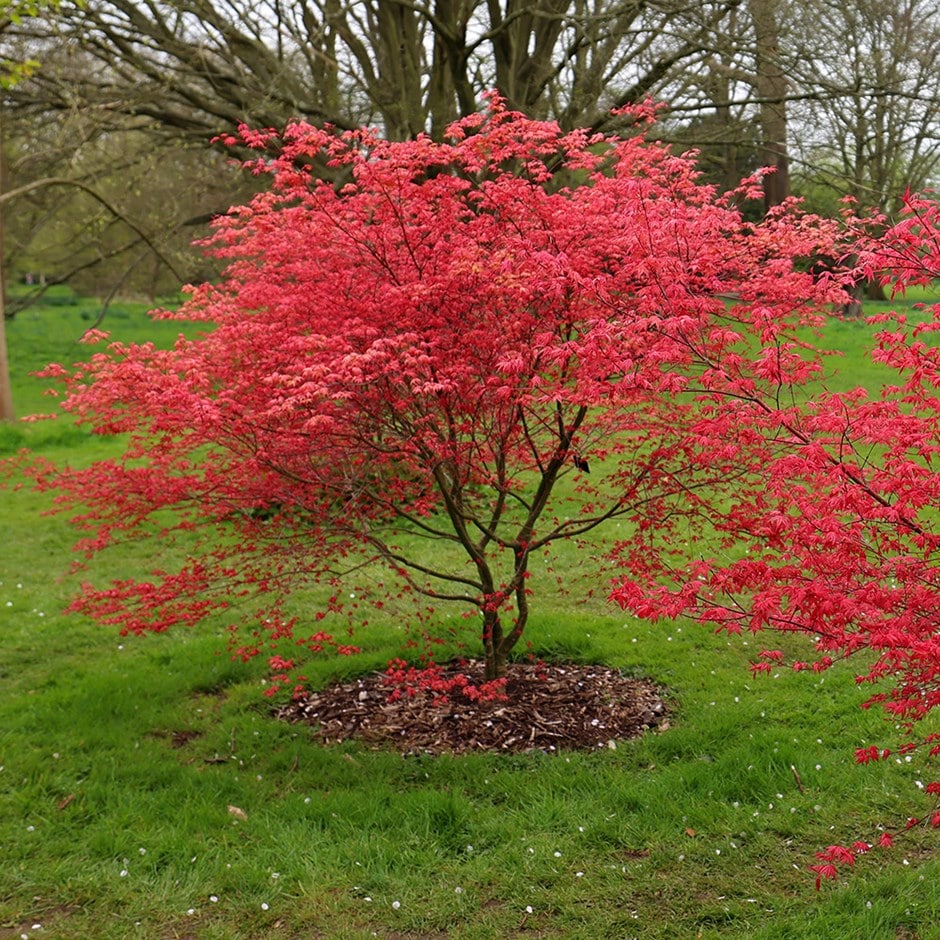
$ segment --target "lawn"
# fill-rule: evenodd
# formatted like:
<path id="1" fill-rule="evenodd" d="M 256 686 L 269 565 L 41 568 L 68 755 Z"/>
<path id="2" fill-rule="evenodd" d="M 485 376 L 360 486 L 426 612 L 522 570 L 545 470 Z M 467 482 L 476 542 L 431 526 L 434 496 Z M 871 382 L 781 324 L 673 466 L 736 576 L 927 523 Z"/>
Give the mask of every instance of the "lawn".
<path id="1" fill-rule="evenodd" d="M 852 872 L 817 892 L 809 868 L 817 851 L 834 842 L 872 839 L 928 808 L 916 785 L 924 770 L 913 763 L 854 764 L 855 747 L 896 741 L 894 729 L 876 713 L 862 710 L 851 669 L 752 678 L 747 666 L 759 640 L 727 640 L 692 624 L 650 625 L 621 614 L 604 600 L 604 574 L 583 563 L 582 596 L 546 596 L 529 629 L 537 655 L 610 665 L 654 678 L 668 689 L 672 710 L 669 729 L 592 753 L 407 757 L 354 745 L 318 747 L 307 730 L 271 718 L 263 662 L 234 663 L 224 651 L 224 624 L 141 639 L 125 638 L 62 611 L 76 585 L 70 573 L 72 533 L 63 517 L 45 515 L 50 499 L 23 488 L 0 490 L 0 678 L 0 938 L 516 938 L 940 938 L 940 873 L 936 833 L 918 828 L 898 836 L 895 847 L 862 857 Z M 58 303 L 18 315 L 8 331 L 19 414 L 52 410 L 28 372 L 50 359 L 75 361 L 88 351 L 74 340 L 98 313 L 93 303 L 62 295 Z M 0 454 L 26 446 L 56 461 L 88 462 L 113 447 L 61 422 L 0 427 Z M 362 657 L 312 664 L 313 682 L 376 667 L 400 651 L 401 622 L 390 615 L 361 634 Z M 835 323 L 825 341 L 845 351 L 839 382 L 881 381 L 861 360 L 867 326 Z M 147 321 L 140 306 L 120 305 L 105 322 L 117 338 L 170 341 L 180 325 Z M 108 559 L 117 577 L 153 560 L 131 551 Z"/>

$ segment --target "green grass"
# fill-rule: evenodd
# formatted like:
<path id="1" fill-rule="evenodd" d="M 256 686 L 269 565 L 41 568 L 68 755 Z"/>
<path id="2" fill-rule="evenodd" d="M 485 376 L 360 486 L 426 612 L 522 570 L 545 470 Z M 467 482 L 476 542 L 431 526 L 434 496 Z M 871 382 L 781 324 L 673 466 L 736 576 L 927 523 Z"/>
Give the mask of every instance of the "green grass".
<path id="1" fill-rule="evenodd" d="M 854 747 L 893 740 L 894 732 L 876 713 L 862 711 L 850 670 L 751 678 L 747 665 L 758 639 L 730 641 L 690 624 L 649 625 L 609 608 L 601 585 L 592 599 L 549 597 L 528 630 L 538 653 L 608 663 L 666 684 L 675 708 L 669 730 L 593 754 L 405 758 L 352 745 L 325 748 L 312 743 L 308 730 L 274 721 L 261 694 L 264 664 L 232 662 L 223 651 L 223 626 L 129 640 L 62 611 L 75 585 L 68 573 L 72 535 L 64 519 L 42 515 L 49 500 L 28 490 L 0 490 L 0 938 L 310 938 L 693 938 L 940 938 L 940 874 L 936 833 L 912 830 L 893 849 L 863 857 L 854 872 L 817 893 L 806 870 L 818 849 L 896 827 L 909 811 L 921 813 L 915 764 L 854 765 Z M 19 413 L 50 410 L 27 372 L 50 359 L 80 357 L 73 344 L 87 301 L 24 313 L 9 327 Z M 0 428 L 0 449 L 30 446 L 55 460 L 91 460 L 107 446 L 63 422 Z M 376 623 L 362 634 L 364 669 L 398 653 L 399 625 Z M 105 323 L 118 337 L 173 336 L 177 324 L 146 324 L 136 308 Z M 326 660 L 307 670 L 319 682 L 357 662 Z M 864 337 L 851 323 L 845 364 L 855 367 Z M 123 571 L 147 562 L 138 552 L 109 559 Z"/>
<path id="2" fill-rule="evenodd" d="M 919 307 L 929 300 L 924 294 L 922 288 L 913 289 L 905 296 L 896 298 L 892 301 L 864 301 L 863 317 L 843 319 L 834 318 L 827 323 L 819 339 L 819 346 L 835 354 L 826 360 L 826 367 L 830 374 L 827 383 L 832 390 L 841 391 L 861 386 L 874 390 L 886 383 L 894 383 L 897 378 L 897 373 L 878 363 L 873 362 L 868 355 L 872 334 L 877 330 L 890 328 L 890 324 L 873 327 L 865 322 L 864 317 L 892 311 L 903 313 L 911 325 L 924 317 Z"/>

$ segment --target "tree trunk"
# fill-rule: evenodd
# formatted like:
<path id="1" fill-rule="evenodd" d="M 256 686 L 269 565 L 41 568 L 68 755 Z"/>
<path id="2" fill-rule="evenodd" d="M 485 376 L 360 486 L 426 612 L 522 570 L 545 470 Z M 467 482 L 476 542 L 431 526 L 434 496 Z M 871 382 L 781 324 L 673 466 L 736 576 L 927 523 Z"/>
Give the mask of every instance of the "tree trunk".
<path id="1" fill-rule="evenodd" d="M 2 296 L 3 288 L 3 278 L 0 274 L 0 421 L 13 421 L 15 417 L 10 379 L 9 363 L 6 342 L 4 305 Z"/>
<path id="2" fill-rule="evenodd" d="M 487 682 L 505 677 L 507 665 L 507 658 L 505 654 L 496 649 L 492 660 L 488 657 L 485 663 L 485 668 L 484 677 Z"/>
<path id="3" fill-rule="evenodd" d="M 503 647 L 503 634 L 502 627 L 498 612 L 483 610 L 483 628 L 482 635 L 485 669 L 484 677 L 487 682 L 503 677 L 506 669 L 506 653 Z"/>
<path id="4" fill-rule="evenodd" d="M 15 419 L 6 339 L 5 322 L 5 294 L 6 286 L 4 268 L 3 212 L 0 205 L 0 421 L 11 421 Z M 2 116 L 2 110 L 0 110 L 0 192 L 2 192 L 5 165 L 3 149 Z"/>
<path id="5" fill-rule="evenodd" d="M 789 168 L 787 146 L 787 117 L 786 104 L 787 80 L 779 55 L 779 29 L 776 0 L 750 0 L 750 11 L 755 33 L 756 74 L 755 79 L 755 90 L 760 101 L 761 147 L 761 165 L 773 168 L 774 172 L 763 178 L 765 212 L 784 201 L 790 195 Z"/>

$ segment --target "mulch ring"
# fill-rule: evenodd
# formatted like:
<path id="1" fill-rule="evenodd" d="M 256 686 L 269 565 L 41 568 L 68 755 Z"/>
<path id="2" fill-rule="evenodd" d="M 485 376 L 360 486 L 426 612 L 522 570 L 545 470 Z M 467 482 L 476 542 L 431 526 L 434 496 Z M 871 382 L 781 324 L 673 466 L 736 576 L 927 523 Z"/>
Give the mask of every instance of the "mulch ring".
<path id="1" fill-rule="evenodd" d="M 393 689 L 384 673 L 371 674 L 342 685 L 334 685 L 277 709 L 276 716 L 284 720 L 311 724 L 315 738 L 326 744 L 358 739 L 371 746 L 393 748 L 404 754 L 435 753 L 589 750 L 616 747 L 617 742 L 636 737 L 653 728 L 668 728 L 668 711 L 662 689 L 649 680 L 626 677 L 617 670 L 598 665 L 546 664 L 512 664 L 507 671 L 506 701 L 470 701 L 459 689 L 444 698 L 425 692 L 389 701 Z M 474 686 L 483 682 L 483 663 L 460 661 L 443 667 L 445 675 L 464 674 Z"/>

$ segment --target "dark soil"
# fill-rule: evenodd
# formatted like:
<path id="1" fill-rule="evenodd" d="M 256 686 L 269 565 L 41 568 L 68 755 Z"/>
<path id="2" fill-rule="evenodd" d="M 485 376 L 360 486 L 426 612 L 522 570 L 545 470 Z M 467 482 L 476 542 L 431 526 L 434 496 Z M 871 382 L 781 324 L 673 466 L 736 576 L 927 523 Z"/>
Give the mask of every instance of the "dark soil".
<path id="1" fill-rule="evenodd" d="M 470 701 L 460 689 L 444 697 L 421 691 L 390 702 L 392 687 L 384 674 L 376 673 L 342 685 L 334 685 L 277 709 L 278 718 L 312 725 L 315 737 L 326 744 L 358 739 L 371 746 L 392 748 L 405 754 L 480 751 L 503 752 L 581 750 L 616 747 L 617 742 L 636 737 L 653 728 L 666 728 L 668 711 L 660 688 L 648 680 L 627 677 L 605 666 L 518 664 L 509 666 L 505 701 Z M 446 675 L 465 674 L 475 686 L 483 682 L 482 663 L 460 662 L 444 667 Z"/>

